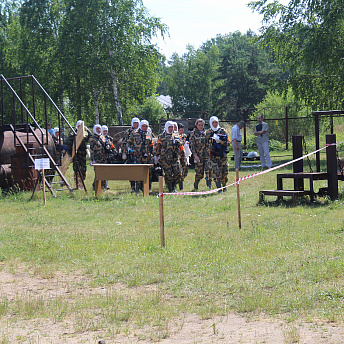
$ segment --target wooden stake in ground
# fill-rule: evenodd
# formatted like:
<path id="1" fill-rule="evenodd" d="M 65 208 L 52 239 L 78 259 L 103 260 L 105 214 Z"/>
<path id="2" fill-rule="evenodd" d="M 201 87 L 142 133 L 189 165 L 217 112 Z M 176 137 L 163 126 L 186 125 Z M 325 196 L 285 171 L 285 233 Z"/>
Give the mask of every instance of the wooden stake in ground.
<path id="1" fill-rule="evenodd" d="M 46 205 L 46 194 L 45 190 L 46 192 L 45 187 L 45 173 L 43 168 L 42 170 L 42 178 L 43 194 L 43 202 L 45 207 Z"/>
<path id="2" fill-rule="evenodd" d="M 238 219 L 239 229 L 241 229 L 241 217 L 240 202 L 240 198 L 239 181 L 238 183 L 239 177 L 239 171 L 240 170 L 236 169 L 236 174 L 237 190 L 237 195 L 238 211 Z"/>
<path id="3" fill-rule="evenodd" d="M 43 200 L 44 206 L 46 205 L 46 201 L 45 184 L 45 174 L 44 170 L 46 169 L 50 169 L 50 163 L 49 158 L 40 158 L 42 159 L 37 159 L 36 158 L 34 168 L 35 166 L 35 170 L 40 171 L 39 176 L 38 176 L 35 188 L 35 191 L 38 184 L 41 180 L 42 183 L 43 193 Z"/>
<path id="4" fill-rule="evenodd" d="M 164 224 L 164 220 L 163 201 L 163 195 L 162 197 L 163 191 L 163 176 L 159 176 L 159 203 L 160 221 L 160 232 L 161 246 L 164 247 L 165 245 Z"/>

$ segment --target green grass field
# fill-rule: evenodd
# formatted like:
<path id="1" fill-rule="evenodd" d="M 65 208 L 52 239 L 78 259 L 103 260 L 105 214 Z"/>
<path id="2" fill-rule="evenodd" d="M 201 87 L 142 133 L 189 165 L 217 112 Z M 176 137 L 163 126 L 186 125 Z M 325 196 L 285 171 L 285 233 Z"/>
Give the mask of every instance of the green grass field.
<path id="1" fill-rule="evenodd" d="M 80 276 L 79 288 L 84 289 L 91 287 L 105 287 L 109 290 L 104 297 L 84 293 L 80 296 L 47 298 L 34 298 L 21 294 L 11 299 L 1 296 L 0 301 L 0 318 L 13 322 L 23 319 L 43 318 L 62 324 L 69 318 L 76 331 L 105 330 L 108 334 L 125 329 L 131 332 L 133 327 L 158 326 L 160 338 L 166 337 L 169 322 L 185 313 L 194 313 L 204 318 L 235 312 L 249 316 L 283 317 L 287 322 L 302 318 L 311 322 L 315 319 L 343 323 L 344 283 L 344 251 L 343 182 L 339 182 L 339 200 L 332 202 L 322 197 L 311 203 L 308 197 L 298 199 L 294 208 L 290 199 L 277 204 L 275 197 L 267 196 L 265 204 L 258 204 L 258 190 L 276 189 L 276 174 L 280 172 L 292 172 L 292 165 L 283 168 L 245 181 L 240 184 L 242 228 L 238 228 L 236 187 L 230 187 L 227 192 L 208 196 L 164 196 L 164 204 L 166 245 L 163 249 L 160 244 L 158 183 L 153 183 L 153 195 L 145 198 L 131 193 L 129 182 L 108 181 L 111 189 L 96 200 L 92 191 L 93 171 L 89 166 L 86 184 L 90 192 L 60 193 L 57 199 L 47 193 L 47 206 L 43 206 L 42 193 L 38 192 L 32 201 L 30 192 L 4 195 L 0 199 L 0 267 L 2 271 L 22 271 L 49 280 L 59 275 Z M 244 162 L 245 168 L 239 172 L 241 176 L 259 171 L 256 162 Z M 185 183 L 185 191 L 192 191 L 194 171 L 190 171 Z M 272 157 L 274 163 L 291 160 L 288 152 L 276 154 L 280 157 Z M 229 183 L 235 182 L 235 172 L 230 161 Z M 326 186 L 326 181 L 317 181 L 314 189 Z M 125 292 L 112 287 L 121 285 Z M 206 190 L 204 179 L 200 190 Z M 7 343 L 4 336 L 1 343 Z"/>

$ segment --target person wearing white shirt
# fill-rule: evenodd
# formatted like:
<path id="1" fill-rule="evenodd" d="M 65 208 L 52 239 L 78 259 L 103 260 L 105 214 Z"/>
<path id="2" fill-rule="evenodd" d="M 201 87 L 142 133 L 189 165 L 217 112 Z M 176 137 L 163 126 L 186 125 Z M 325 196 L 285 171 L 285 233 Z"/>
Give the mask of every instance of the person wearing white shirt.
<path id="1" fill-rule="evenodd" d="M 259 152 L 260 159 L 261 163 L 261 165 L 264 169 L 266 166 L 271 169 L 272 165 L 272 164 L 269 152 L 269 133 L 268 124 L 263 121 L 263 116 L 258 114 L 257 119 L 258 123 L 255 128 L 254 135 L 256 136 L 256 140 Z"/>
<path id="2" fill-rule="evenodd" d="M 245 122 L 242 120 L 233 126 L 231 133 L 231 138 L 232 144 L 234 151 L 234 157 L 235 169 L 240 169 L 241 161 L 242 161 L 243 153 L 241 146 L 242 137 L 241 132 L 240 130 L 245 126 Z"/>

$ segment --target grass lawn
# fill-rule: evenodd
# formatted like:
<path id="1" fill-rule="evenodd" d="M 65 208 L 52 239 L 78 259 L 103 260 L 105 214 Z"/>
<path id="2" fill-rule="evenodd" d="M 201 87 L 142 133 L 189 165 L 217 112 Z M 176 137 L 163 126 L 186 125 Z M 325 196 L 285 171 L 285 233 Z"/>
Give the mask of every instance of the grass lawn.
<path id="1" fill-rule="evenodd" d="M 311 204 L 308 197 L 298 199 L 294 208 L 290 199 L 277 204 L 275 197 L 267 196 L 265 204 L 258 204 L 258 190 L 276 189 L 276 173 L 292 171 L 292 164 L 279 170 L 246 180 L 240 184 L 242 228 L 238 229 L 236 187 L 230 187 L 227 192 L 208 196 L 164 196 L 166 248 L 160 248 L 158 183 L 153 183 L 153 195 L 145 198 L 130 193 L 129 182 L 109 181 L 110 190 L 97 199 L 92 191 L 93 171 L 89 166 L 86 185 L 90 192 L 60 193 L 56 199 L 47 193 L 47 206 L 43 206 L 41 191 L 30 201 L 31 193 L 19 193 L 0 197 L 0 270 L 7 273 L 25 272 L 30 277 L 56 281 L 61 275 L 70 277 L 61 280 L 70 293 L 49 297 L 45 294 L 34 297 L 19 290 L 11 298 L 3 294 L 0 300 L 0 343 L 6 343 L 6 326 L 24 320 L 44 319 L 60 324 L 68 323 L 77 333 L 92 330 L 104 330 L 110 336 L 121 331 L 130 331 L 145 326 L 159 326 L 158 339 L 168 337 L 168 323 L 186 313 L 196 314 L 204 319 L 233 312 L 250 316 L 281 317 L 287 321 L 293 321 L 301 318 L 311 322 L 317 319 L 339 323 L 343 323 L 344 279 L 344 250 L 343 183 L 339 181 L 339 200 L 332 202 L 321 197 Z M 239 172 L 241 176 L 259 171 L 256 162 L 244 162 L 245 168 Z M 292 159 L 287 153 L 274 152 L 273 163 L 279 163 Z M 185 191 L 192 191 L 195 172 L 191 169 L 184 185 Z M 104 295 L 87 293 L 88 288 L 104 288 Z M 229 184 L 235 181 L 235 171 L 230 160 Z M 316 181 L 315 190 L 326 185 L 327 181 Z M 206 190 L 205 181 L 201 180 L 200 190 Z M 72 293 L 75 288 L 83 292 Z"/>

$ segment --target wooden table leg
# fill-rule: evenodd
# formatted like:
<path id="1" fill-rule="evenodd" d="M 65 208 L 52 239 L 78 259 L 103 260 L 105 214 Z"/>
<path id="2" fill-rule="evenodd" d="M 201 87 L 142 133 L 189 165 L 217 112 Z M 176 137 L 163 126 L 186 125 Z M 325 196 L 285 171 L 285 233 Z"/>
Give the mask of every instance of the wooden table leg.
<path id="1" fill-rule="evenodd" d="M 283 190 L 283 181 L 282 177 L 278 176 L 277 177 L 277 190 Z M 284 200 L 283 199 L 283 196 L 277 196 L 277 200 L 280 201 Z"/>
<path id="2" fill-rule="evenodd" d="M 311 177 L 309 178 L 310 186 L 310 198 L 312 202 L 314 199 L 314 191 L 313 182 L 313 178 Z"/>
<path id="3" fill-rule="evenodd" d="M 150 196 L 149 195 L 149 168 L 145 168 L 144 170 L 143 183 L 143 188 L 144 190 L 143 189 L 144 197 Z"/>
<path id="4" fill-rule="evenodd" d="M 259 193 L 259 203 L 262 203 L 264 200 L 264 196 L 262 192 L 260 190 Z"/>
<path id="5" fill-rule="evenodd" d="M 95 196 L 97 197 L 101 195 L 101 180 L 95 180 Z"/>

